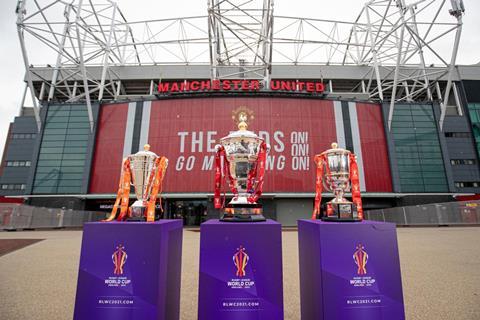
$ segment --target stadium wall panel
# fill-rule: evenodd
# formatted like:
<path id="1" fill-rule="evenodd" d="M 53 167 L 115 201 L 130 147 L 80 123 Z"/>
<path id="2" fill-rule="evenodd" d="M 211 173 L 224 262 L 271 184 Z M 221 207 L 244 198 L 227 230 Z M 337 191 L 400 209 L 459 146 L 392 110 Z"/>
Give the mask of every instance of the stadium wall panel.
<path id="1" fill-rule="evenodd" d="M 283 192 L 287 193 L 314 192 L 315 174 L 313 156 L 329 148 L 332 142 L 338 141 L 341 147 L 347 136 L 351 137 L 354 152 L 358 157 L 363 182 L 362 189 L 368 192 L 392 192 L 391 177 L 380 106 L 376 104 L 360 104 L 349 102 L 345 112 L 341 110 L 343 103 L 336 101 L 315 99 L 228 97 L 204 98 L 168 99 L 120 104 L 106 104 L 101 107 L 93 166 L 89 193 L 115 193 L 118 187 L 122 157 L 142 148 L 145 143 L 149 142 L 152 151 L 169 159 L 169 166 L 164 183 L 164 192 L 201 193 L 213 193 L 214 146 L 220 138 L 235 130 L 236 125 L 232 118 L 241 106 L 250 111 L 249 129 L 265 138 L 272 148 L 267 163 L 267 175 L 263 192 Z M 347 117 L 350 125 L 344 125 Z"/>

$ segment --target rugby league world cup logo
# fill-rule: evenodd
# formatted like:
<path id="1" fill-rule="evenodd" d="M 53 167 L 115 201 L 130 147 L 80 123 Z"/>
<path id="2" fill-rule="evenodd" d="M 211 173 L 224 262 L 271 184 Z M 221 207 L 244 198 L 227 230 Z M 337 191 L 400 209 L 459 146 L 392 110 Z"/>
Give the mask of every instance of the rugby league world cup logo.
<path id="1" fill-rule="evenodd" d="M 125 264 L 128 256 L 123 245 L 119 244 L 116 248 L 116 249 L 112 255 L 112 259 L 114 266 L 114 274 L 117 275 L 122 275 L 123 273 L 123 267 Z"/>
<path id="2" fill-rule="evenodd" d="M 357 274 L 359 275 L 363 275 L 367 274 L 366 265 L 368 261 L 368 255 L 363 245 L 359 243 L 356 247 L 356 250 L 353 255 L 353 258 L 358 268 L 357 270 Z"/>
<path id="3" fill-rule="evenodd" d="M 237 249 L 237 251 L 233 256 L 233 261 L 236 268 L 236 276 L 240 277 L 244 277 L 246 275 L 245 270 L 249 260 L 249 256 L 248 255 L 245 251 L 245 247 L 241 246 Z"/>

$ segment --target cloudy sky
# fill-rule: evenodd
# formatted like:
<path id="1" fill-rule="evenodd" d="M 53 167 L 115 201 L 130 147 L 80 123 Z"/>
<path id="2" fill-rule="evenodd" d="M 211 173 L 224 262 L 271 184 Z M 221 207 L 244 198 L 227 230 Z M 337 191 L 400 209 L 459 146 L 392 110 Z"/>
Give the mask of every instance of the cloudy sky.
<path id="1" fill-rule="evenodd" d="M 18 115 L 22 95 L 24 88 L 23 78 L 24 70 L 16 28 L 16 20 L 15 9 L 17 0 L 1 0 L 0 5 L 0 37 L 1 41 L 0 48 L 0 94 L 2 98 L 0 105 L 1 114 L 0 121 L 0 159 L 2 154 L 9 123 Z M 330 1 L 308 0 L 275 0 L 275 6 L 274 11 L 275 15 L 331 19 L 353 21 L 358 14 L 365 1 L 359 0 L 340 0 Z M 118 0 L 119 5 L 128 21 L 133 21 L 187 16 L 206 15 L 207 11 L 207 0 L 177 0 L 172 2 L 153 0 Z M 480 25 L 478 21 L 480 9 L 480 0 L 464 0 L 466 9 L 462 39 L 457 61 L 458 64 L 471 64 L 480 62 Z M 49 3 L 53 0 L 40 0 L 39 3 Z M 55 59 L 52 58 L 51 64 L 55 64 Z M 34 0 L 25 0 L 30 3 Z M 407 4 L 413 1 L 407 0 Z M 27 100 L 27 105 L 31 103 Z"/>

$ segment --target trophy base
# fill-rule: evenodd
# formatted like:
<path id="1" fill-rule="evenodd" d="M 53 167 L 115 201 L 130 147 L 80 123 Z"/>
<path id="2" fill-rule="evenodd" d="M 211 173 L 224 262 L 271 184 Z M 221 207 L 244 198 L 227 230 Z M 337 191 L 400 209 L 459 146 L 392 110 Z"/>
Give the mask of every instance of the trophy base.
<path id="1" fill-rule="evenodd" d="M 259 204 L 228 204 L 225 208 L 220 221 L 227 222 L 262 222 L 267 220 L 262 214 L 262 206 Z"/>
<path id="2" fill-rule="evenodd" d="M 125 220 L 128 222 L 145 222 L 147 220 L 146 217 L 129 217 Z"/>
<path id="3" fill-rule="evenodd" d="M 329 202 L 323 205 L 321 209 L 321 220 L 329 222 L 360 222 L 363 220 L 358 217 L 357 209 L 355 204 L 350 202 L 338 203 Z"/>
<path id="4" fill-rule="evenodd" d="M 130 208 L 130 212 L 129 217 L 124 221 L 131 222 L 143 222 L 147 221 L 147 208 L 143 205 L 141 201 L 136 201 Z M 155 215 L 155 221 L 159 220 L 161 218 L 157 215 Z"/>
<path id="5" fill-rule="evenodd" d="M 321 219 L 322 221 L 331 222 L 360 222 L 363 220 L 352 218 L 353 219 L 348 218 L 344 218 L 326 217 L 322 217 Z"/>

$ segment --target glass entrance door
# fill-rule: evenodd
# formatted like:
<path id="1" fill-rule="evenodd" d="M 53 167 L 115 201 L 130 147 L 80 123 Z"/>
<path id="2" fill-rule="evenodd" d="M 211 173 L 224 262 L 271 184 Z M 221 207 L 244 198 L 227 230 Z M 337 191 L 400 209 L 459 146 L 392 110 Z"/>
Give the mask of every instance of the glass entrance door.
<path id="1" fill-rule="evenodd" d="M 198 226 L 206 220 L 207 214 L 207 200 L 175 200 L 173 201 L 169 201 L 168 208 L 168 214 L 170 219 L 183 219 L 184 226 Z"/>

